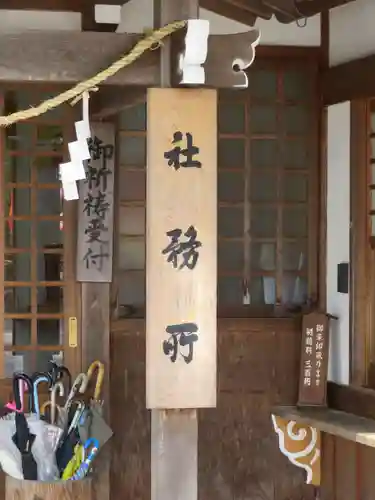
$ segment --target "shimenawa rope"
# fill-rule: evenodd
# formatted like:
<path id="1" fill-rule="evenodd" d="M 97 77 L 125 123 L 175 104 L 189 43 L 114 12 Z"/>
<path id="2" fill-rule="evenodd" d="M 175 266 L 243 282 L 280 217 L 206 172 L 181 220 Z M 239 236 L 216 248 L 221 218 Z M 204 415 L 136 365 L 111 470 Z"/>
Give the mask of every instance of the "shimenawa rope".
<path id="1" fill-rule="evenodd" d="M 187 24 L 187 21 L 176 21 L 154 31 L 149 35 L 139 41 L 130 52 L 124 55 L 106 69 L 85 81 L 79 83 L 71 89 L 65 91 L 54 97 L 43 102 L 39 105 L 31 108 L 13 113 L 7 116 L 0 116 L 0 127 L 6 127 L 17 122 L 36 117 L 49 111 L 68 101 L 75 100 L 85 92 L 91 91 L 100 84 L 123 68 L 131 64 L 148 50 L 152 49 L 155 45 L 159 46 L 161 41 L 172 33 L 181 29 Z"/>

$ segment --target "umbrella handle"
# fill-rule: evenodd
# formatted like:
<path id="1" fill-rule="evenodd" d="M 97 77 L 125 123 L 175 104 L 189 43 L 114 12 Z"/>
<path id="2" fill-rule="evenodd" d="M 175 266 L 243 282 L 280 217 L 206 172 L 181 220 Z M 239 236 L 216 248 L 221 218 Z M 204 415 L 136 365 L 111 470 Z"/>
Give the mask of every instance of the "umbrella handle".
<path id="1" fill-rule="evenodd" d="M 50 422 L 51 424 L 56 425 L 56 409 L 59 416 L 61 415 L 62 409 L 59 405 L 55 404 L 54 405 L 52 401 L 48 401 L 44 403 L 40 409 L 40 414 L 44 416 L 45 418 L 46 414 L 46 409 L 51 406 Z"/>
<path id="2" fill-rule="evenodd" d="M 90 381 L 95 371 L 97 370 L 97 376 L 96 383 L 94 391 L 93 399 L 95 400 L 99 400 L 102 389 L 102 387 L 104 379 L 104 372 L 105 374 L 104 364 L 97 360 L 90 364 L 88 371 L 87 372 L 88 381 Z"/>
<path id="3" fill-rule="evenodd" d="M 92 439 L 87 440 L 84 446 L 85 450 L 91 446 L 89 445 L 93 445 L 89 453 L 77 471 L 72 477 L 71 480 L 76 480 L 83 479 L 87 474 L 91 465 L 99 450 L 99 445 L 96 439 L 90 438 Z"/>
<path id="4" fill-rule="evenodd" d="M 72 387 L 68 396 L 64 407 L 64 410 L 69 411 L 70 408 L 72 404 L 74 398 L 78 392 L 82 394 L 86 391 L 88 383 L 88 378 L 86 374 L 84 373 L 80 373 L 76 378 L 74 382 L 73 383 Z"/>
<path id="5" fill-rule="evenodd" d="M 76 401 L 73 402 L 77 404 L 77 408 L 70 425 L 68 430 L 68 434 L 70 434 L 73 430 L 73 429 L 77 427 L 79 423 L 83 413 L 85 409 L 85 405 L 84 402 L 75 400 Z"/>
<path id="6" fill-rule="evenodd" d="M 34 406 L 34 411 L 38 417 L 39 419 L 40 417 L 40 408 L 39 404 L 38 385 L 41 383 L 46 382 L 50 387 L 51 379 L 49 376 L 45 375 L 41 375 L 34 379 L 33 386 Z"/>
<path id="7" fill-rule="evenodd" d="M 60 381 L 56 383 L 55 384 L 51 390 L 51 401 L 54 406 L 56 406 L 56 402 L 57 394 L 58 393 L 60 397 L 63 397 L 65 392 L 63 383 Z"/>
<path id="8" fill-rule="evenodd" d="M 24 392 L 25 388 L 27 388 L 31 402 L 31 408 L 33 405 L 33 385 L 32 381 L 29 376 L 23 373 L 18 373 L 13 376 L 13 390 L 15 401 L 16 411 L 24 411 L 24 405 L 22 404 L 23 400 L 23 396 L 20 395 Z"/>

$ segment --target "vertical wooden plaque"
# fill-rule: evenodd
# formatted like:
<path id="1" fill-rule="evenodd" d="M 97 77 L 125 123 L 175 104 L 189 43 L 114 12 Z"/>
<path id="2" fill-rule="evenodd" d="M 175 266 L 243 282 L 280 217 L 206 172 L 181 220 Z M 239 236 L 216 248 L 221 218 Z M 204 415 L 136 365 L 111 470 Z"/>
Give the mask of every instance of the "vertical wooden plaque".
<path id="1" fill-rule="evenodd" d="M 298 404 L 300 406 L 326 406 L 327 379 L 328 371 L 329 339 L 329 315 L 319 312 L 314 312 L 304 316 L 302 324 L 302 333 L 301 356 Z"/>
<path id="2" fill-rule="evenodd" d="M 113 237 L 114 188 L 115 142 L 115 135 L 114 126 L 109 123 L 91 123 L 92 138 L 89 142 L 91 158 L 86 165 L 86 179 L 79 182 L 80 194 L 78 213 L 77 269 L 77 281 L 86 282 L 105 282 L 110 283 L 112 279 Z"/>
<path id="3" fill-rule="evenodd" d="M 147 233 L 146 304 L 146 406 L 152 409 L 195 408 L 216 406 L 217 262 L 217 95 L 215 90 L 201 89 L 179 89 L 157 88 L 148 90 L 147 177 Z"/>

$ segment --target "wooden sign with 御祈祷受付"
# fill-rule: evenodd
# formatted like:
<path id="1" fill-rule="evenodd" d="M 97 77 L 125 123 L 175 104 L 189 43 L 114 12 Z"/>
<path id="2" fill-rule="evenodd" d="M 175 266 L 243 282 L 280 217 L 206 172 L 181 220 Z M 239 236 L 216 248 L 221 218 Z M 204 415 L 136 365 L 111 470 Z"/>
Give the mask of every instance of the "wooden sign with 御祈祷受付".
<path id="1" fill-rule="evenodd" d="M 302 327 L 301 352 L 299 385 L 298 406 L 326 406 L 326 396 L 328 365 L 329 343 L 329 315 L 319 312 L 313 312 L 303 316 Z"/>

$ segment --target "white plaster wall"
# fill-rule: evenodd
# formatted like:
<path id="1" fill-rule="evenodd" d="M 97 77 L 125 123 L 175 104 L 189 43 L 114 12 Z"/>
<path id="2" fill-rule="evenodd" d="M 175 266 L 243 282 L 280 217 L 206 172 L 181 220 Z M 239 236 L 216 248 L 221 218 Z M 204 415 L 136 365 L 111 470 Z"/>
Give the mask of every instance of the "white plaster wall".
<path id="1" fill-rule="evenodd" d="M 375 0 L 356 0 L 356 1 L 332 10 L 330 14 L 330 64 L 335 65 L 375 53 L 375 31 L 374 27 L 375 15 Z"/>
<path id="2" fill-rule="evenodd" d="M 337 292 L 337 265 L 341 262 L 349 262 L 350 250 L 350 101 L 328 107 L 328 135 L 327 140 L 328 144 L 327 157 L 328 162 L 327 179 L 327 312 L 339 317 L 338 321 L 331 320 L 329 379 L 339 383 L 349 384 L 350 325 L 349 320 L 349 294 L 342 294 Z"/>
<path id="3" fill-rule="evenodd" d="M 76 13 L 47 12 L 37 11 L 10 11 L 1 11 L 0 22 L 0 32 L 23 31 L 29 29 L 66 30 L 81 30 L 81 15 Z M 280 23 L 274 18 L 269 21 L 258 19 L 256 26 L 261 32 L 261 45 L 279 45 L 320 46 L 320 16 L 315 16 L 307 21 L 307 25 L 301 29 L 294 23 L 286 25 Z M 153 0 L 133 0 L 122 7 L 121 22 L 118 28 L 117 32 L 141 33 L 146 28 L 151 28 L 153 24 Z M 247 31 L 250 27 L 215 14 L 204 9 L 200 9 L 200 18 L 211 20 L 210 29 L 212 34 L 234 33 Z M 117 7 L 106 6 L 97 10 L 96 17 L 97 22 L 111 22 L 116 15 Z"/>
<path id="4" fill-rule="evenodd" d="M 81 30 L 81 14 L 77 13 L 59 12 L 37 11 L 2 10 L 1 10 L 0 13 L 0 32 L 7 32 L 31 30 Z"/>

